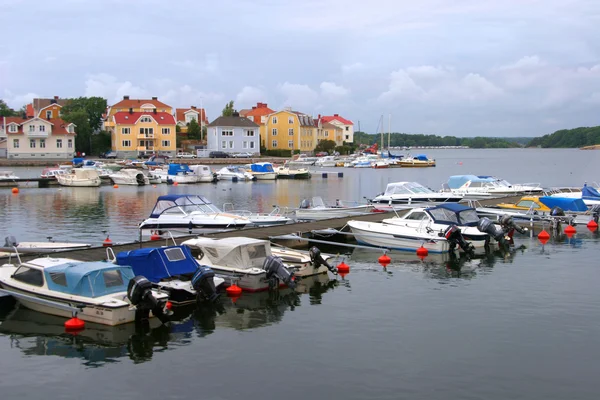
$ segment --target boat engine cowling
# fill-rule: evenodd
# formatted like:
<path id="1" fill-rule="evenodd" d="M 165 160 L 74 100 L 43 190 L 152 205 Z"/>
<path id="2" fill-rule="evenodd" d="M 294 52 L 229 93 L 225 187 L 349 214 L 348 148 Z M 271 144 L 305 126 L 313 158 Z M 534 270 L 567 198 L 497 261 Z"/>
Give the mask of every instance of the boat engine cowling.
<path id="1" fill-rule="evenodd" d="M 565 213 L 563 209 L 557 206 L 556 206 L 552 208 L 550 212 L 550 215 L 554 217 L 561 216 L 559 217 L 565 216 Z"/>
<path id="2" fill-rule="evenodd" d="M 322 265 L 326 266 L 330 272 L 337 275 L 337 268 L 332 266 L 322 257 L 320 249 L 315 246 L 314 246 L 309 250 L 309 254 L 312 264 L 313 262 L 314 269 L 317 269 Z"/>
<path id="3" fill-rule="evenodd" d="M 149 318 L 149 312 L 152 311 L 152 313 L 164 323 L 168 321 L 167 316 L 164 311 L 164 304 L 155 298 L 152 292 L 152 284 L 146 277 L 139 275 L 131 279 L 128 284 L 127 296 L 132 305 L 136 307 L 135 321 L 138 322 Z"/>
<path id="4" fill-rule="evenodd" d="M 595 205 L 591 208 L 590 212 L 591 210 L 592 219 L 597 223 L 599 222 L 600 216 L 600 205 Z"/>
<path id="5" fill-rule="evenodd" d="M 197 294 L 198 300 L 203 300 L 208 301 L 212 303 L 216 301 L 220 296 L 216 289 L 214 282 L 214 278 L 215 274 L 211 268 L 207 266 L 199 266 L 197 270 L 194 274 L 191 281 L 192 286 Z"/>
<path id="6" fill-rule="evenodd" d="M 277 287 L 278 280 L 282 282 L 290 288 L 294 289 L 296 285 L 294 280 L 294 276 L 285 266 L 281 258 L 270 255 L 271 256 L 267 256 L 263 264 L 263 268 L 266 272 L 266 276 L 267 280 L 269 280 L 271 287 Z"/>
<path id="7" fill-rule="evenodd" d="M 477 228 L 480 232 L 488 234 L 490 236 L 500 243 L 504 241 L 504 237 L 506 233 L 501 227 L 499 227 L 486 217 L 483 217 L 478 221 Z"/>
<path id="8" fill-rule="evenodd" d="M 461 249 L 466 252 L 470 252 L 474 249 L 473 245 L 465 240 L 460 229 L 455 225 L 450 225 L 444 232 L 444 236 L 450 245 L 450 250 L 454 250 L 457 244 L 459 245 Z"/>
<path id="9" fill-rule="evenodd" d="M 499 220 L 501 227 L 505 230 L 503 231 L 508 232 L 512 230 L 515 230 L 520 233 L 523 234 L 527 232 L 527 228 L 526 228 L 516 225 L 512 217 L 508 215 L 503 215 Z M 564 216 L 564 211 L 563 214 Z"/>

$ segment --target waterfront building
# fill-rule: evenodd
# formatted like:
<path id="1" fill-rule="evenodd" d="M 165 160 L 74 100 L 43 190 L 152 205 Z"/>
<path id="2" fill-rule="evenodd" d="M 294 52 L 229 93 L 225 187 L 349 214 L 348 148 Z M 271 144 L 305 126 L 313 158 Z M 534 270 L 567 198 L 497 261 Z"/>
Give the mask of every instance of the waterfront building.
<path id="1" fill-rule="evenodd" d="M 252 106 L 252 108 L 240 111 L 240 116 L 245 117 L 259 125 L 259 133 L 261 146 L 266 147 L 265 143 L 266 137 L 266 129 L 265 127 L 268 116 L 276 111 L 270 109 L 266 103 L 258 102 L 256 106 Z"/>
<path id="2" fill-rule="evenodd" d="M 267 116 L 265 124 L 265 148 L 270 149 L 310 151 L 314 150 L 315 140 L 315 120 L 310 116 L 287 108 L 287 109 L 273 113 Z"/>
<path id="3" fill-rule="evenodd" d="M 344 131 L 341 126 L 325 121 L 320 115 L 319 118 L 315 120 L 316 124 L 315 146 L 313 148 L 322 140 L 330 140 L 335 142 L 337 146 L 342 146 L 344 141 Z"/>
<path id="4" fill-rule="evenodd" d="M 339 144 L 337 139 L 335 139 L 337 145 L 341 145 L 345 142 L 352 143 L 354 139 L 354 125 L 352 121 L 347 119 L 343 117 L 338 114 L 334 114 L 331 116 L 319 116 L 319 119 L 326 123 L 330 123 L 339 127 L 342 131 L 342 140 Z M 337 130 L 336 133 L 337 136 Z"/>
<path id="5" fill-rule="evenodd" d="M 172 107 L 159 101 L 156 96 L 149 100 L 145 99 L 131 99 L 125 95 L 122 100 L 108 108 L 103 128 L 111 133 L 112 150 L 116 152 L 118 157 L 137 157 L 141 155 L 153 153 L 174 156 L 176 152 L 176 123 Z"/>
<path id="6" fill-rule="evenodd" d="M 201 127 L 206 127 L 209 122 L 207 118 L 205 108 L 197 108 L 196 106 L 192 106 L 189 108 L 176 108 L 175 116 L 177 125 L 180 129 L 180 132 L 186 134 L 188 129 L 187 125 L 194 119 Z"/>
<path id="7" fill-rule="evenodd" d="M 241 117 L 238 112 L 234 112 L 232 116 L 220 116 L 208 125 L 207 130 L 207 146 L 209 151 L 222 151 L 230 154 L 243 152 L 256 153 L 260 153 L 259 129 L 259 125 L 245 117 Z"/>

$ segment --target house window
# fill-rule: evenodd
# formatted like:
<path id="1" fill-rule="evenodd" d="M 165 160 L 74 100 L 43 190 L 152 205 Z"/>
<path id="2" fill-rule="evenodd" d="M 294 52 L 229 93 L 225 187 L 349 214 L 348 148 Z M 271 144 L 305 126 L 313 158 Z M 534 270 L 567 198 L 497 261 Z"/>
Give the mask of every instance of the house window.
<path id="1" fill-rule="evenodd" d="M 131 140 L 123 140 L 122 143 L 122 147 L 131 147 Z"/>
<path id="2" fill-rule="evenodd" d="M 35 130 L 35 126 L 33 125 L 29 125 L 29 132 L 34 132 Z"/>
<path id="3" fill-rule="evenodd" d="M 222 149 L 226 149 L 227 147 L 227 141 L 222 141 Z"/>
<path id="4" fill-rule="evenodd" d="M 275 148 L 277 147 L 277 140 L 273 140 L 272 143 L 272 147 Z"/>
<path id="5" fill-rule="evenodd" d="M 17 126 L 13 124 L 9 126 L 9 132 L 14 133 L 16 133 L 18 130 Z"/>
<path id="6" fill-rule="evenodd" d="M 121 131 L 122 134 L 130 134 L 130 128 L 122 128 Z"/>
<path id="7" fill-rule="evenodd" d="M 170 147 L 170 141 L 168 140 L 163 140 L 161 143 L 162 147 Z"/>
<path id="8" fill-rule="evenodd" d="M 58 148 L 62 148 L 62 139 L 57 139 L 56 142 L 56 147 Z"/>
<path id="9" fill-rule="evenodd" d="M 266 116 L 261 116 L 261 122 L 262 124 L 266 123 Z"/>
<path id="10" fill-rule="evenodd" d="M 241 148 L 246 149 L 249 147 L 247 146 L 248 142 L 247 141 L 243 141 L 243 147 Z"/>
<path id="11" fill-rule="evenodd" d="M 45 144 L 45 139 L 40 139 L 40 148 L 44 148 L 46 147 Z"/>
<path id="12" fill-rule="evenodd" d="M 327 137 L 329 136 L 329 132 L 327 130 L 324 132 L 324 136 Z"/>
<path id="13" fill-rule="evenodd" d="M 140 135 L 144 135 L 147 137 L 153 137 L 153 128 L 140 128 Z"/>
<path id="14" fill-rule="evenodd" d="M 272 130 L 272 134 L 273 136 L 277 136 L 277 128 L 273 128 Z"/>
<path id="15" fill-rule="evenodd" d="M 250 143 L 250 149 L 254 149 L 255 148 L 255 144 L 252 140 Z"/>
<path id="16" fill-rule="evenodd" d="M 46 119 L 51 119 L 52 117 L 52 111 L 48 110 L 46 112 Z"/>
<path id="17" fill-rule="evenodd" d="M 165 135 L 169 135 L 170 133 L 170 128 L 162 128 L 162 134 Z"/>
<path id="18" fill-rule="evenodd" d="M 185 122 L 188 123 L 194 120 L 198 121 L 197 116 L 197 114 L 193 113 L 189 113 L 185 115 Z"/>
<path id="19" fill-rule="evenodd" d="M 222 136 L 234 136 L 234 134 L 232 130 L 223 130 L 222 132 Z"/>
<path id="20" fill-rule="evenodd" d="M 293 117 L 288 117 L 288 124 L 293 124 L 294 122 Z"/>
<path id="21" fill-rule="evenodd" d="M 45 127 L 44 125 L 40 125 L 39 127 L 39 131 L 41 132 L 45 132 Z"/>
<path id="22" fill-rule="evenodd" d="M 142 123 L 150 123 L 152 122 L 152 118 L 145 116 L 140 119 L 141 124 Z"/>
<path id="23" fill-rule="evenodd" d="M 349 127 L 347 125 L 345 128 L 346 131 L 349 131 Z"/>
<path id="24" fill-rule="evenodd" d="M 245 136 L 250 137 L 254 137 L 255 135 L 255 131 L 253 130 L 246 130 L 245 132 Z"/>
<path id="25" fill-rule="evenodd" d="M 349 140 L 349 135 L 345 135 L 345 139 L 348 140 Z"/>
<path id="26" fill-rule="evenodd" d="M 15 148 L 19 148 L 19 139 L 13 139 L 13 147 Z"/>
<path id="27" fill-rule="evenodd" d="M 36 143 L 35 139 L 30 139 L 30 148 L 34 148 L 36 147 Z"/>
<path id="28" fill-rule="evenodd" d="M 289 148 L 293 148 L 293 140 L 289 140 L 288 142 L 288 146 Z"/>
<path id="29" fill-rule="evenodd" d="M 273 116 L 275 117 L 272 117 L 272 122 L 273 124 L 277 124 L 277 117 Z"/>
<path id="30" fill-rule="evenodd" d="M 68 131 L 70 133 L 74 133 L 74 126 L 72 123 L 70 126 L 69 124 Z"/>
<path id="31" fill-rule="evenodd" d="M 68 148 L 73 148 L 73 141 L 72 139 L 68 139 Z"/>
<path id="32" fill-rule="evenodd" d="M 229 141 L 229 148 L 232 149 L 234 148 L 234 141 Z"/>
<path id="33" fill-rule="evenodd" d="M 293 128 L 289 128 L 288 133 L 289 136 L 293 136 L 294 134 L 294 130 Z"/>

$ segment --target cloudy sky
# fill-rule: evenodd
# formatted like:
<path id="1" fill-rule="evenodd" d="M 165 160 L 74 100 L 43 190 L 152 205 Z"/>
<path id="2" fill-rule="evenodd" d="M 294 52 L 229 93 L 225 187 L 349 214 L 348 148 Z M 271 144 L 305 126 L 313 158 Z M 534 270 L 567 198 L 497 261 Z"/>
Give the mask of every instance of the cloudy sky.
<path id="1" fill-rule="evenodd" d="M 313 115 L 338 113 L 353 120 L 364 131 L 375 133 L 382 115 L 386 132 L 390 114 L 393 131 L 462 136 L 536 136 L 564 128 L 600 125 L 600 6 L 599 0 L 374 0 L 369 2 L 353 0 L 288 0 L 218 1 L 192 0 L 163 1 L 147 0 L 0 0 L 2 19 L 0 49 L 0 96 L 16 109 L 35 97 L 105 96 L 111 104 L 126 94 L 135 97 L 155 96 L 173 106 L 205 105 L 209 119 L 215 118 L 228 100 L 233 99 L 240 110 L 261 101 L 276 109 L 288 106 Z"/>

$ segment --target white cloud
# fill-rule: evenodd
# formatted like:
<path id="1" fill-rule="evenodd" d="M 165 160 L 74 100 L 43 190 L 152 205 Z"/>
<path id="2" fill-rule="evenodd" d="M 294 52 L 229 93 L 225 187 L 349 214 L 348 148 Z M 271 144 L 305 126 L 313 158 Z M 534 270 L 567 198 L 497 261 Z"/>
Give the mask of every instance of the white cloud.
<path id="1" fill-rule="evenodd" d="M 295 84 L 286 82 L 278 86 L 278 90 L 285 98 L 283 105 L 295 108 L 299 110 L 303 109 L 310 110 L 314 109 L 319 97 L 317 93 L 307 85 L 301 84 Z"/>
<path id="2" fill-rule="evenodd" d="M 366 69 L 366 67 L 363 63 L 359 62 L 354 62 L 356 63 L 342 65 L 341 69 L 344 74 L 350 74 L 362 71 Z"/>
<path id="3" fill-rule="evenodd" d="M 10 91 L 5 89 L 3 94 L 3 98 L 8 105 L 12 108 L 16 110 L 20 109 L 22 106 L 32 102 L 33 98 L 40 97 L 38 94 L 30 92 L 23 94 L 15 94 Z"/>
<path id="4" fill-rule="evenodd" d="M 320 86 L 321 94 L 325 97 L 330 99 L 334 99 L 343 97 L 347 96 L 350 92 L 350 90 L 341 85 L 338 85 L 333 82 L 322 82 Z"/>
<path id="5" fill-rule="evenodd" d="M 262 102 L 266 101 L 267 97 L 263 90 L 259 88 L 251 86 L 245 86 L 236 96 L 235 104 L 238 109 L 249 107 L 253 105 L 258 102 Z"/>

